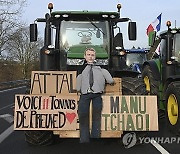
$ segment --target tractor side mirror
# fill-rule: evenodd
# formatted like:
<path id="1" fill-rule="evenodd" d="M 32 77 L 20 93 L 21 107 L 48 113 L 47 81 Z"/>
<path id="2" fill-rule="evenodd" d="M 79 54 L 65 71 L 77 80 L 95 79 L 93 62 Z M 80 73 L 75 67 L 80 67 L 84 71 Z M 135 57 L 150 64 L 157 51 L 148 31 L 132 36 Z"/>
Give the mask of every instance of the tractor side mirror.
<path id="1" fill-rule="evenodd" d="M 30 42 L 34 42 L 37 41 L 37 24 L 33 23 L 35 24 L 30 24 Z"/>
<path id="2" fill-rule="evenodd" d="M 128 32 L 129 40 L 136 40 L 136 35 L 137 31 L 136 33 L 137 29 L 136 26 L 136 22 L 129 22 L 128 27 Z"/>
<path id="3" fill-rule="evenodd" d="M 113 44 L 115 49 L 117 48 L 115 47 L 119 47 L 123 48 L 124 47 L 123 44 L 123 37 L 122 33 L 117 33 L 117 34 L 114 38 L 114 44 Z"/>

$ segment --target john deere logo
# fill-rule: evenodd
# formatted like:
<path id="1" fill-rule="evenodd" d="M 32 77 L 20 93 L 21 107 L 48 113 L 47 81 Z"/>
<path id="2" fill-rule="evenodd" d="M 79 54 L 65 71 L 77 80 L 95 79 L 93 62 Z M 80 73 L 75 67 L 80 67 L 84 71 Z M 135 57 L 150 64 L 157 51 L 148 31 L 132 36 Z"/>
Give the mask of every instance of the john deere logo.
<path id="1" fill-rule="evenodd" d="M 136 143 L 137 139 L 136 138 L 136 134 L 133 132 L 129 133 L 128 133 L 123 136 L 123 143 L 125 148 L 129 148 L 133 147 Z"/>

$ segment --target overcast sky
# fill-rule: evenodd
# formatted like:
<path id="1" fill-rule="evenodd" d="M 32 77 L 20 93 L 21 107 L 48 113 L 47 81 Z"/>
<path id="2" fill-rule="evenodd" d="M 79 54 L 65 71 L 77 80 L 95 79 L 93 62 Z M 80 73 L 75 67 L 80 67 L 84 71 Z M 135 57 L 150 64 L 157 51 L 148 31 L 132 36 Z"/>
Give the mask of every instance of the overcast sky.
<path id="1" fill-rule="evenodd" d="M 152 23 L 157 17 L 161 12 L 162 14 L 161 25 L 161 30 L 166 30 L 166 21 L 169 20 L 172 22 L 173 28 L 175 25 L 175 19 L 177 27 L 180 27 L 180 20 L 179 16 L 180 12 L 180 0 L 172 0 L 174 1 L 166 0 L 49 0 L 28 0 L 28 4 L 24 11 L 23 18 L 28 24 L 32 23 L 36 18 L 40 17 L 44 17 L 45 13 L 50 12 L 47 8 L 48 3 L 51 2 L 54 4 L 54 11 L 61 10 L 76 10 L 111 11 L 117 11 L 116 6 L 120 2 L 122 6 L 121 13 L 121 17 L 128 17 L 133 20 L 131 21 L 136 21 L 137 23 L 137 40 L 135 41 L 128 41 L 127 36 L 127 23 L 124 23 L 121 29 L 123 33 L 124 37 L 124 44 L 125 48 L 131 48 L 132 46 L 139 47 L 148 47 L 148 39 L 146 33 L 146 29 L 150 23 Z"/>

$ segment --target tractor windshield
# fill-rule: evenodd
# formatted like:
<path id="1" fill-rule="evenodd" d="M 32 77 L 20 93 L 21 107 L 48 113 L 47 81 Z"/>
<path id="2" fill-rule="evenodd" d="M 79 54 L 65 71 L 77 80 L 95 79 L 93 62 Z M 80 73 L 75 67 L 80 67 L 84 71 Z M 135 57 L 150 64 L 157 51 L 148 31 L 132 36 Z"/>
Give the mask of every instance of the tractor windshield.
<path id="1" fill-rule="evenodd" d="M 180 34 L 179 33 L 175 35 L 175 40 L 174 38 L 175 43 L 174 41 L 175 46 L 174 51 L 172 54 L 174 54 L 171 56 L 174 56 L 176 61 L 178 61 L 180 64 Z"/>
<path id="2" fill-rule="evenodd" d="M 62 21 L 60 31 L 60 45 L 61 51 L 65 51 L 67 54 L 67 64 L 70 65 L 81 65 L 82 61 L 84 57 L 84 50 L 87 48 L 94 48 L 96 51 L 96 56 L 97 60 L 100 59 L 101 63 L 104 63 L 101 65 L 107 65 L 108 63 L 108 59 L 109 39 L 109 30 L 108 25 L 109 25 L 107 21 L 79 21 Z M 106 61 L 102 61 L 105 60 L 106 58 Z"/>

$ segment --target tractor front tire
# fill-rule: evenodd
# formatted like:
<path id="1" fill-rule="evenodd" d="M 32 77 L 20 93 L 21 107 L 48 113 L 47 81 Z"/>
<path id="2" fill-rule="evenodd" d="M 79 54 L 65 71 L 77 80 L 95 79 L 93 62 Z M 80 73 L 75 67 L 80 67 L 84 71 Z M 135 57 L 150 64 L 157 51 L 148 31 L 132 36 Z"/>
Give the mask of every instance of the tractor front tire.
<path id="1" fill-rule="evenodd" d="M 160 95 L 159 91 L 160 81 L 159 81 L 156 79 L 155 78 L 153 75 L 153 73 L 149 65 L 146 65 L 143 70 L 142 73 L 142 77 L 146 86 L 146 91 L 147 91 L 149 95 L 156 95 L 157 97 L 157 101 L 158 113 L 158 117 L 161 118 L 159 119 L 164 118 L 164 110 L 160 108 Z"/>
<path id="2" fill-rule="evenodd" d="M 159 88 L 160 82 L 155 79 L 153 75 L 153 73 L 149 65 L 146 65 L 143 70 L 142 73 L 142 77 L 146 86 L 146 92 L 147 90 L 149 94 L 152 95 L 157 95 L 159 98 Z"/>
<path id="3" fill-rule="evenodd" d="M 33 145 L 40 146 L 44 146 L 52 144 L 54 141 L 54 136 L 53 131 L 36 130 L 26 130 L 28 131 L 24 131 L 25 136 L 25 140 L 28 144 Z M 29 79 L 29 82 L 27 82 L 26 94 L 30 94 L 30 86 L 31 81 Z"/>
<path id="4" fill-rule="evenodd" d="M 179 119 L 180 113 L 180 103 L 179 105 L 180 101 L 180 81 L 175 81 L 177 82 L 173 82 L 169 84 L 165 93 L 165 99 L 166 115 L 166 119 L 169 130 L 176 135 L 180 136 L 180 117 Z"/>
<path id="5" fill-rule="evenodd" d="M 126 77 L 122 78 L 122 94 L 125 95 L 147 95 L 147 93 L 145 85 L 142 79 L 143 78 L 141 78 Z M 137 140 L 138 138 L 137 143 L 138 144 L 139 142 L 139 138 L 142 137 L 140 138 L 147 136 L 148 132 L 146 131 L 136 131 L 132 133 L 134 133 L 136 134 L 136 136 Z M 127 133 L 131 133 L 133 132 L 131 131 L 124 131 L 122 136 L 121 136 L 123 140 L 124 135 L 129 134 Z"/>
<path id="6" fill-rule="evenodd" d="M 147 93 L 144 82 L 143 82 L 142 78 L 135 78 L 129 77 L 125 77 L 123 78 L 122 79 L 122 94 L 125 95 L 147 95 Z"/>
<path id="7" fill-rule="evenodd" d="M 54 140 L 54 136 L 53 131 L 36 131 L 32 130 L 34 131 L 24 131 L 25 135 L 25 140 L 28 144 L 33 145 L 40 146 L 44 146 L 51 145 L 52 144 Z"/>

